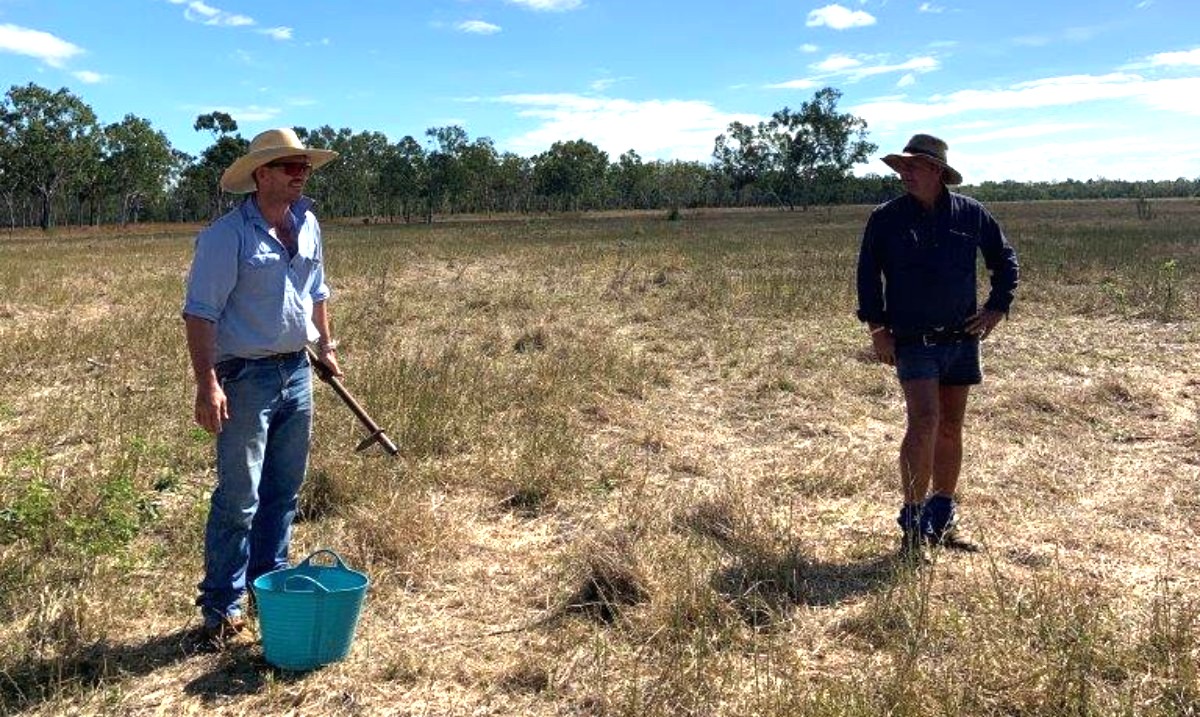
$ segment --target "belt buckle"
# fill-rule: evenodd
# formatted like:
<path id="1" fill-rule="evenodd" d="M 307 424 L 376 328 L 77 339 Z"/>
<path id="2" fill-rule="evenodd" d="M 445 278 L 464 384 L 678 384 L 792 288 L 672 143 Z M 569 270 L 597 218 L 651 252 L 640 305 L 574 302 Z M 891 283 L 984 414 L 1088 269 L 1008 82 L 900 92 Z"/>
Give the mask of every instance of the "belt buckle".
<path id="1" fill-rule="evenodd" d="M 937 337 L 945 332 L 945 327 L 935 327 L 931 332 L 923 333 L 921 337 L 923 346 L 928 347 L 938 345 Z"/>

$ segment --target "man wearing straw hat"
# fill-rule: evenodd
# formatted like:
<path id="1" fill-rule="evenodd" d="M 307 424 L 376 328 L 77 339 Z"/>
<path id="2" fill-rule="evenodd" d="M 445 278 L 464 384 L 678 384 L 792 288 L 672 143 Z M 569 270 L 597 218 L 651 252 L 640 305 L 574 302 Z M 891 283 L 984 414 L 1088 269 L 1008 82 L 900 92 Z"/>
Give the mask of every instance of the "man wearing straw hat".
<path id="1" fill-rule="evenodd" d="M 197 235 L 183 310 L 187 343 L 196 384 L 195 421 L 215 437 L 217 478 L 205 531 L 204 579 L 199 585 L 204 640 L 218 645 L 245 627 L 240 604 L 247 585 L 257 576 L 287 565 L 289 540 L 299 492 L 307 467 L 312 415 L 311 372 L 305 351 L 306 344 L 316 341 L 320 357 L 337 375 L 341 374 L 330 329 L 320 227 L 302 190 L 311 172 L 338 156 L 336 152 L 306 148 L 290 128 L 267 130 L 250 141 L 248 152 L 227 168 L 221 179 L 222 190 L 250 197 Z"/>
<path id="2" fill-rule="evenodd" d="M 900 450 L 900 472 L 903 502 L 898 518 L 902 534 L 901 553 L 907 558 L 923 559 L 926 544 L 973 550 L 974 546 L 956 533 L 956 493 L 962 461 L 962 430 L 969 388 L 982 381 L 979 341 L 986 339 L 1010 310 L 1019 276 L 1016 254 L 995 219 L 978 201 L 947 190 L 947 185 L 960 185 L 963 177 L 947 163 L 947 143 L 928 134 L 916 134 L 901 153 L 884 156 L 883 161 L 901 176 L 907 193 L 874 209 L 862 237 L 857 273 L 858 319 L 867 323 L 875 354 L 882 362 L 894 366 L 905 397 L 907 424 Z M 981 310 L 977 304 L 977 257 L 980 253 L 990 274 L 990 292 Z"/>

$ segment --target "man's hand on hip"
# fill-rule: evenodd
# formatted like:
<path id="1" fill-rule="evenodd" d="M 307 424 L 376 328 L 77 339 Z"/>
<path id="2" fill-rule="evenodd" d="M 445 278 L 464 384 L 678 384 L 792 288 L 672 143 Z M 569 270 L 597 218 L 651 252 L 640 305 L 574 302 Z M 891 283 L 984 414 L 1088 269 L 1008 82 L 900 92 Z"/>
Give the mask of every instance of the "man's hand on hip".
<path id="1" fill-rule="evenodd" d="M 988 309 L 984 309 L 977 312 L 967 320 L 965 327 L 966 332 L 974 335 L 980 339 L 986 339 L 989 335 L 1005 316 L 1003 312 Z"/>

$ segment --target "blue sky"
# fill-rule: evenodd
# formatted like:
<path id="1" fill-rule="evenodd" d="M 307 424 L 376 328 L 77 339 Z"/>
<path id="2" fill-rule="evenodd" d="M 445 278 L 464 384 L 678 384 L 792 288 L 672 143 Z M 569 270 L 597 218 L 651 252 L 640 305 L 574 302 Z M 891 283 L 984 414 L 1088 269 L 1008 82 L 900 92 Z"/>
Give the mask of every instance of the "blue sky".
<path id="1" fill-rule="evenodd" d="M 786 106 L 797 107 L 827 84 L 844 92 L 839 108 L 865 118 L 880 154 L 900 149 L 913 132 L 928 131 L 948 139 L 951 162 L 968 181 L 1200 178 L 1200 4 L 1193 0 L 837 0 L 393 0 L 0 0 L 0 88 L 32 82 L 54 89 L 65 86 L 89 104 L 106 124 L 131 113 L 148 119 L 180 149 L 197 154 L 211 139 L 191 128 L 196 115 L 220 109 L 233 115 L 245 137 L 269 127 L 295 125 L 382 131 L 393 141 L 438 125 L 461 124 L 472 138 L 491 137 L 499 149 L 531 156 L 558 140 L 589 139 L 615 158 L 631 148 L 647 159 L 709 160 L 715 136 L 732 121 L 755 122 Z M 888 172 L 876 158 L 856 171 Z"/>

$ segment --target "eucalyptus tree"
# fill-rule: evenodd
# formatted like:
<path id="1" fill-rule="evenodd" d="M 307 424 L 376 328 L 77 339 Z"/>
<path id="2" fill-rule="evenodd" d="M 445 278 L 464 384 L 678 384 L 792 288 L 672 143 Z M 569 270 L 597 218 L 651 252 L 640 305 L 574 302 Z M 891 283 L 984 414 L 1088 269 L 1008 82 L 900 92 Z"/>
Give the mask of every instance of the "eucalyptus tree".
<path id="1" fill-rule="evenodd" d="M 329 149 L 339 153 L 339 157 L 312 176 L 309 187 L 314 197 L 318 197 L 325 205 L 326 215 L 343 217 L 356 216 L 367 218 L 380 214 L 384 200 L 381 177 L 389 152 L 389 143 L 385 135 L 379 132 L 364 131 L 356 133 L 348 127 L 335 130 L 326 124 L 308 133 L 307 144 L 313 148 Z"/>
<path id="2" fill-rule="evenodd" d="M 18 196 L 23 196 L 25 192 L 17 173 L 17 164 L 14 157 L 15 145 L 10 139 L 12 132 L 12 127 L 0 121 L 0 194 L 4 199 L 8 216 L 8 225 L 10 230 L 16 228 L 16 207 Z"/>
<path id="3" fill-rule="evenodd" d="M 747 188 L 762 183 L 772 167 L 772 153 L 765 138 L 767 131 L 765 123 L 759 123 L 756 127 L 736 120 L 729 125 L 726 134 L 722 134 L 717 137 L 714 144 L 714 163 L 727 178 L 735 195 L 742 196 Z"/>
<path id="4" fill-rule="evenodd" d="M 424 134 L 435 143 L 426 153 L 426 221 L 431 223 L 434 211 L 453 211 L 455 199 L 459 198 L 467 185 L 466 173 L 461 160 L 464 152 L 468 145 L 468 135 L 464 129 L 456 125 L 428 128 Z"/>
<path id="5" fill-rule="evenodd" d="M 464 184 L 463 209 L 467 211 L 476 211 L 491 212 L 494 208 L 495 177 L 498 169 L 498 155 L 492 140 L 486 137 L 482 137 L 462 147 L 459 159 L 465 180 Z"/>
<path id="6" fill-rule="evenodd" d="M 64 88 L 55 92 L 31 83 L 23 87 L 12 86 L 0 107 L 0 135 L 6 144 L 5 172 L 8 177 L 5 181 L 35 194 L 40 204 L 39 223 L 44 230 L 53 225 L 53 203 L 60 190 L 79 179 L 79 173 L 98 150 L 97 138 L 99 131 L 95 114 L 87 104 Z"/>
<path id="7" fill-rule="evenodd" d="M 609 180 L 619 206 L 626 208 L 647 209 L 655 207 L 657 188 L 654 179 L 654 167 L 645 163 L 635 150 L 631 149 L 619 156 L 617 162 L 609 166 Z"/>
<path id="8" fill-rule="evenodd" d="M 326 217 L 345 216 L 349 211 L 342 188 L 346 170 L 343 157 L 334 160 L 310 176 L 304 191 L 321 205 L 321 214 Z M 344 144 L 351 133 L 350 129 L 336 130 L 331 125 L 325 125 L 311 129 L 303 127 L 293 127 L 301 142 L 309 148 L 341 151 L 337 147 Z"/>
<path id="9" fill-rule="evenodd" d="M 527 213 L 530 209 L 534 194 L 533 171 L 533 164 L 530 159 L 511 152 L 504 152 L 499 156 L 493 180 L 493 191 L 498 211 Z"/>
<path id="10" fill-rule="evenodd" d="M 193 125 L 195 131 L 209 131 L 215 141 L 201 153 L 199 160 L 184 171 L 177 191 L 184 193 L 186 203 L 192 207 L 188 214 L 192 218 L 204 218 L 215 219 L 233 205 L 236 199 L 225 195 L 220 188 L 220 179 L 225 169 L 248 150 L 248 142 L 237 133 L 238 125 L 232 117 L 222 111 L 198 115 Z M 198 199 L 202 199 L 202 208 L 194 206 Z"/>
<path id="11" fill-rule="evenodd" d="M 409 134 L 390 147 L 383 165 L 380 180 L 380 186 L 384 200 L 385 206 L 389 207 L 387 214 L 394 217 L 397 204 L 400 215 L 406 223 L 410 222 L 414 211 L 424 197 L 426 182 L 425 176 L 427 171 L 425 152 L 420 143 Z"/>
<path id="12" fill-rule="evenodd" d="M 714 160 L 737 190 L 752 184 L 765 191 L 790 208 L 800 205 L 836 201 L 855 164 L 866 162 L 876 146 L 866 140 L 867 122 L 851 114 L 836 112 L 841 91 L 827 87 L 816 92 L 812 100 L 803 103 L 797 112 L 785 107 L 754 127 L 736 122 L 729 126 L 728 135 L 722 134 L 714 141 Z"/>
<path id="13" fill-rule="evenodd" d="M 149 121 L 128 113 L 121 122 L 107 125 L 104 129 L 104 162 L 111 192 L 119 199 L 119 220 L 122 226 L 131 220 L 136 222 L 147 199 L 163 194 L 169 177 L 174 157 L 171 146 L 164 133 L 154 130 Z"/>
<path id="14" fill-rule="evenodd" d="M 534 161 L 534 179 L 537 192 L 549 200 L 551 206 L 564 210 L 577 210 L 598 207 L 603 194 L 604 180 L 608 170 L 608 155 L 593 144 L 583 139 L 564 142 L 556 142 L 545 152 L 537 156 Z"/>
<path id="15" fill-rule="evenodd" d="M 656 183 L 661 193 L 662 199 L 670 210 L 675 212 L 684 207 L 693 207 L 705 204 L 710 172 L 702 163 L 677 160 L 654 162 Z"/>

